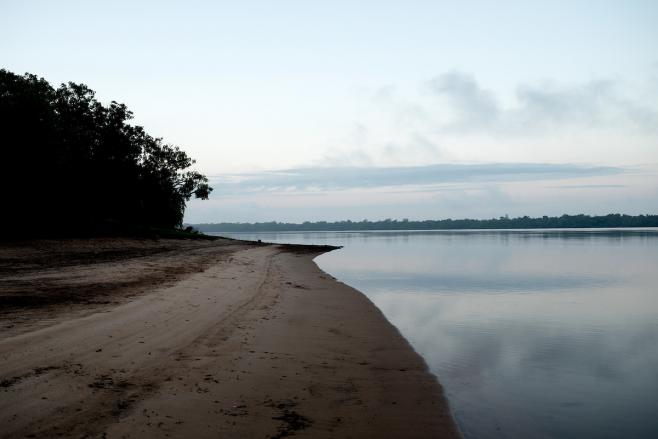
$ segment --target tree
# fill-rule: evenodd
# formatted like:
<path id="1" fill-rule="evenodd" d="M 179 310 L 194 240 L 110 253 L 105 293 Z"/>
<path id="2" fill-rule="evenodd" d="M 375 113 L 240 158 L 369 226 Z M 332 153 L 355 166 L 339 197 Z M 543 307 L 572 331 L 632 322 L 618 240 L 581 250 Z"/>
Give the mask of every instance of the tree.
<path id="1" fill-rule="evenodd" d="M 0 173 L 0 192 L 3 208 L 0 233 L 28 233 L 38 227 L 42 233 L 68 232 L 82 229 L 92 231 L 106 228 L 110 225 L 176 227 L 181 225 L 186 204 L 192 197 L 207 199 L 212 190 L 206 177 L 190 168 L 195 162 L 184 151 L 146 133 L 142 127 L 129 125 L 133 115 L 124 104 L 113 102 L 106 106 L 96 100 L 94 91 L 85 85 L 70 82 L 55 89 L 44 79 L 31 74 L 17 75 L 3 69 L 0 73 L 0 121 L 2 169 Z"/>

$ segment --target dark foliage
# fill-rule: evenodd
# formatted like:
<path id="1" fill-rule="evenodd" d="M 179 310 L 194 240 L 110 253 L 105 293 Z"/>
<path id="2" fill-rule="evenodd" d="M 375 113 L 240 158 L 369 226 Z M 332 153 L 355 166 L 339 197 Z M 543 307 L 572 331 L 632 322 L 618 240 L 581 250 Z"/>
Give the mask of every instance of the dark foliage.
<path id="1" fill-rule="evenodd" d="M 365 220 L 358 222 L 349 221 L 329 222 L 305 222 L 300 224 L 275 222 L 253 223 L 233 223 L 199 224 L 193 226 L 203 232 L 249 232 L 272 231 L 347 231 L 370 230 L 431 230 L 454 229 L 520 229 L 543 228 L 606 228 L 629 227 L 658 227 L 658 215 L 643 215 L 633 216 L 617 214 L 611 214 L 603 216 L 581 215 L 563 215 L 559 217 L 549 217 L 531 218 L 527 216 L 515 218 L 502 217 L 498 219 L 456 219 L 414 221 L 405 219 L 400 221 L 389 219 L 378 221 L 371 221 Z"/>
<path id="2" fill-rule="evenodd" d="M 2 198 L 1 235 L 16 235 L 89 233 L 138 227 L 176 228 L 181 225 L 186 203 L 192 196 L 206 200 L 211 190 L 205 176 L 187 169 L 195 162 L 181 150 L 147 134 L 142 127 L 129 125 L 132 114 L 125 105 L 113 101 L 108 107 L 95 100 L 95 92 L 83 84 L 67 83 L 55 89 L 44 79 L 31 74 L 17 75 L 3 69 L 0 73 L 0 132 L 2 167 L 0 178 L 0 194 Z"/>

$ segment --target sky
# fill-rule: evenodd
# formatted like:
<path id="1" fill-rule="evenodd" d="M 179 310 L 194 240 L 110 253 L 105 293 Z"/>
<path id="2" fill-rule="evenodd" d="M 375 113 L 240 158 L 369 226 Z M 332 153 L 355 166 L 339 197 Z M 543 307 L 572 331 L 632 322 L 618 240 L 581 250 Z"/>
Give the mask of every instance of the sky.
<path id="1" fill-rule="evenodd" d="M 134 123 L 180 147 L 197 160 L 196 169 L 208 175 L 215 190 L 208 201 L 190 201 L 185 218 L 187 222 L 228 222 L 387 219 L 489 218 L 498 216 L 629 213 L 658 214 L 658 1 L 330 1 L 10 1 L 0 0 L 0 67 L 17 73 L 32 72 L 55 84 L 71 81 L 89 85 L 102 102 L 122 101 L 135 113 Z"/>

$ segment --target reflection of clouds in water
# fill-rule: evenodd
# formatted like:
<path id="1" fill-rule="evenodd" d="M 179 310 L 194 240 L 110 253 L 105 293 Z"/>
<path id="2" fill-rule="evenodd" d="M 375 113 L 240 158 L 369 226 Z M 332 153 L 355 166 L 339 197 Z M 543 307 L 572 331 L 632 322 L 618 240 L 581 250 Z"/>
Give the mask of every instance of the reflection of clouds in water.
<path id="1" fill-rule="evenodd" d="M 366 274 L 366 277 L 360 277 L 358 273 L 350 273 L 342 278 L 347 283 L 365 291 L 382 290 L 393 291 L 408 290 L 430 294 L 455 294 L 476 293 L 497 294 L 520 293 L 532 293 L 540 291 L 571 290 L 581 287 L 602 287 L 614 283 L 613 279 L 592 278 L 585 276 L 570 276 L 566 275 L 544 276 L 539 275 L 529 276 L 522 276 L 510 273 L 455 275 L 447 274 L 433 274 L 415 275 L 412 279 L 405 273 L 389 273 L 381 276 Z"/>
<path id="2" fill-rule="evenodd" d="M 546 422 L 545 429 L 557 428 L 546 414 L 552 410 L 568 411 L 571 416 L 600 416 L 603 412 L 616 419 L 621 415 L 607 412 L 634 410 L 639 400 L 648 405 L 656 401 L 650 388 L 658 386 L 658 325 L 648 317 L 628 324 L 624 328 L 612 321 L 607 327 L 605 319 L 592 328 L 591 321 L 579 320 L 577 314 L 561 316 L 519 312 L 504 297 L 498 305 L 495 298 L 488 297 L 487 304 L 480 307 L 472 305 L 476 301 L 453 296 L 434 296 L 380 292 L 369 296 L 425 358 L 431 370 L 438 375 L 448 394 L 457 416 L 470 425 L 472 437 L 499 437 L 489 435 L 493 424 L 513 411 L 519 412 L 505 432 L 513 437 L 535 437 L 521 426 L 532 429 L 536 422 Z M 482 407 L 473 407 L 473 401 L 495 400 L 498 406 L 487 408 L 488 414 L 482 414 Z M 592 398 L 614 399 L 620 402 L 594 407 L 591 402 Z M 631 381 L 640 381 L 649 387 L 639 388 L 627 386 Z M 577 431 L 580 427 L 571 424 L 568 431 Z M 527 300 L 541 302 L 543 298 Z"/>
<path id="3" fill-rule="evenodd" d="M 614 322 L 598 321 L 598 327 L 591 327 L 592 321 L 578 318 L 577 312 L 573 315 L 565 314 L 560 321 L 556 315 L 541 315 L 538 311 L 522 318 L 524 311 L 510 310 L 509 302 L 497 307 L 495 299 L 480 307 L 464 306 L 461 298 L 454 300 L 449 296 L 437 298 L 416 294 L 376 293 L 369 296 L 375 303 L 429 359 L 433 355 L 448 368 L 453 360 L 459 363 L 466 358 L 470 360 L 476 359 L 481 368 L 496 368 L 502 365 L 547 372 L 557 367 L 594 375 L 602 363 L 617 365 L 620 374 L 634 357 L 641 356 L 645 361 L 647 352 L 654 352 L 653 364 L 658 365 L 658 325 L 650 320 L 636 320 L 621 328 Z M 541 309 L 541 303 L 537 303 L 535 309 Z M 521 306 L 526 311 L 533 306 Z M 438 344 L 442 345 L 440 349 L 433 348 Z M 510 359 L 515 359 L 515 365 L 510 363 Z"/>

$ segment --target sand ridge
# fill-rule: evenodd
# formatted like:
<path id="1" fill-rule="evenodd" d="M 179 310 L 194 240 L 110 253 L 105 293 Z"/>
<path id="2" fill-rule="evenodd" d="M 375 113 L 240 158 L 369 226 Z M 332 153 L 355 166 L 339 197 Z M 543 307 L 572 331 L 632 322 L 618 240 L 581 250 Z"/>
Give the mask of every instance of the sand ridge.
<path id="1" fill-rule="evenodd" d="M 0 342 L 0 437 L 9 437 L 239 437 L 279 438 L 291 435 L 305 437 L 458 437 L 440 386 L 421 358 L 363 294 L 337 281 L 319 269 L 312 260 L 321 250 L 272 245 L 249 245 L 232 242 L 232 249 L 222 248 L 223 256 L 174 282 L 87 315 L 78 313 L 69 319 L 60 316 L 53 324 L 2 335 Z"/>

